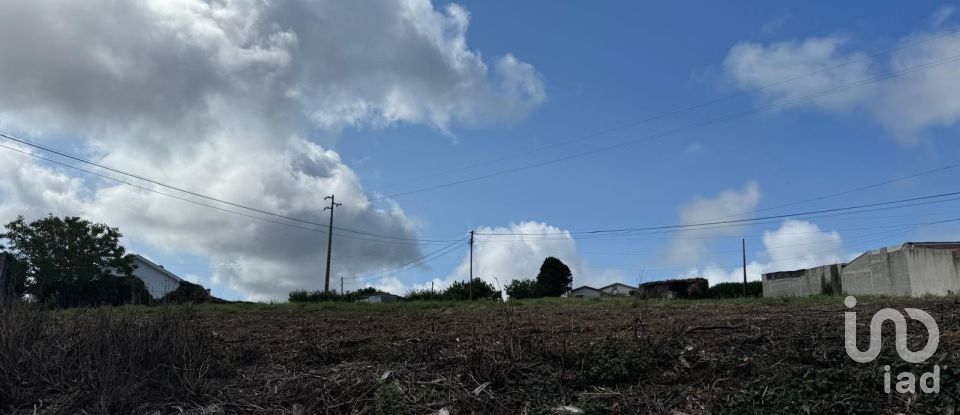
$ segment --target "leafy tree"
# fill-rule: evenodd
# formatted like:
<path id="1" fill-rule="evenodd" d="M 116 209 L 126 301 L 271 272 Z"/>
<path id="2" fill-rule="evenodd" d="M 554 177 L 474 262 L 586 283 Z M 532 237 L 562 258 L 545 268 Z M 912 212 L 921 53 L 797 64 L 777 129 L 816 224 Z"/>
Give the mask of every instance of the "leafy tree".
<path id="1" fill-rule="evenodd" d="M 132 278 L 134 264 L 119 242 L 122 235 L 117 229 L 76 217 L 58 217 L 51 215 L 45 218 L 27 223 L 22 216 L 5 225 L 5 231 L 0 236 L 7 241 L 7 246 L 2 248 L 15 256 L 25 269 L 24 291 L 34 296 L 38 301 L 61 306 L 72 306 L 85 304 L 116 303 L 116 297 L 124 291 L 121 277 Z"/>
<path id="2" fill-rule="evenodd" d="M 536 280 L 530 279 L 519 280 L 513 280 L 506 288 L 506 292 L 510 299 L 516 299 L 537 298 L 542 297 L 539 286 Z"/>
<path id="3" fill-rule="evenodd" d="M 473 299 L 488 299 L 498 301 L 502 301 L 502 295 L 500 291 L 496 289 L 493 285 L 478 278 L 473 279 L 472 295 Z M 443 291 L 443 297 L 446 299 L 463 301 L 470 299 L 470 285 L 464 281 L 455 281 Z"/>
<path id="4" fill-rule="evenodd" d="M 554 297 L 558 297 L 566 293 L 572 289 L 572 274 L 568 266 L 558 259 L 554 257 L 548 257 L 543 262 L 536 280 L 543 296 Z"/>

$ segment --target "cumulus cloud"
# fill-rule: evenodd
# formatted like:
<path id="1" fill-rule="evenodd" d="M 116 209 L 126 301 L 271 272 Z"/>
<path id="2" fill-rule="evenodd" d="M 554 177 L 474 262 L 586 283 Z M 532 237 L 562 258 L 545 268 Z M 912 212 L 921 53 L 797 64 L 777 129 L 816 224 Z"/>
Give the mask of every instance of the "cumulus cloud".
<path id="1" fill-rule="evenodd" d="M 474 250 L 474 276 L 503 290 L 512 281 L 518 279 L 535 279 L 545 258 L 552 256 L 558 258 L 570 268 L 574 278 L 573 286 L 585 285 L 598 286 L 624 281 L 623 275 L 618 270 L 609 270 L 590 267 L 578 252 L 575 239 L 568 231 L 545 223 L 533 221 L 524 221 L 505 226 L 493 227 L 481 227 L 476 230 L 477 235 Z M 419 284 L 405 285 L 385 278 L 369 285 L 378 287 L 385 286 L 403 292 L 412 289 L 429 289 L 432 283 L 435 289 L 440 290 L 457 281 L 466 281 L 469 276 L 469 255 L 465 254 L 458 265 L 449 275 Z M 496 236 L 486 235 L 492 233 L 501 234 Z"/>
<path id="2" fill-rule="evenodd" d="M 809 221 L 786 219 L 777 230 L 764 232 L 763 241 L 764 250 L 760 259 L 754 260 L 747 264 L 747 278 L 752 281 L 760 279 L 763 273 L 778 271 L 802 269 L 822 265 L 837 263 L 844 261 L 843 241 L 840 235 L 835 231 L 830 232 L 824 231 L 817 225 Z M 743 266 L 732 269 L 721 267 L 715 263 L 702 268 L 689 270 L 686 274 L 706 277 L 712 283 L 743 281 Z"/>
<path id="3" fill-rule="evenodd" d="M 903 37 L 889 47 L 896 50 L 884 58 L 873 58 L 849 46 L 847 37 L 829 36 L 769 43 L 741 42 L 731 48 L 723 63 L 724 74 L 733 85 L 742 90 L 751 90 L 763 87 L 758 93 L 765 102 L 798 98 L 836 87 L 892 72 L 898 72 L 930 63 L 945 62 L 955 57 L 960 44 L 960 35 L 950 23 L 953 8 L 945 8 L 932 17 L 932 27 Z M 800 105 L 839 113 L 861 110 L 871 116 L 903 143 L 914 143 L 923 131 L 931 128 L 955 126 L 960 119 L 960 79 L 956 63 L 947 63 L 911 72 L 883 82 L 866 84 L 809 100 Z"/>
<path id="4" fill-rule="evenodd" d="M 761 194 L 758 184 L 754 182 L 749 182 L 741 189 L 726 190 L 711 198 L 698 197 L 678 208 L 679 224 L 684 225 L 690 225 L 734 218 L 740 218 L 753 212 L 759 202 Z M 738 235 L 742 232 L 744 226 L 708 225 L 685 228 L 675 234 L 667 250 L 668 258 L 671 263 L 688 263 L 696 261 L 701 258 L 708 239 L 716 237 Z"/>
<path id="5" fill-rule="evenodd" d="M 576 242 L 568 231 L 541 222 L 525 221 L 503 227 L 482 227 L 475 230 L 478 234 L 474 250 L 474 276 L 502 288 L 515 279 L 532 279 L 536 277 L 545 257 L 555 256 L 570 267 L 576 281 L 583 278 L 583 260 L 577 252 Z M 469 257 L 464 257 L 447 280 L 466 280 L 469 275 Z M 516 235 L 482 236 L 489 233 L 508 234 L 551 234 L 549 235 Z"/>
<path id="6" fill-rule="evenodd" d="M 320 223 L 324 195 L 333 194 L 345 205 L 336 212 L 339 226 L 375 233 L 415 238 L 418 223 L 395 204 L 375 205 L 337 153 L 304 138 L 312 128 L 335 133 L 346 127 L 378 128 L 407 123 L 426 124 L 444 132 L 456 124 L 470 125 L 519 118 L 546 100 L 542 79 L 533 67 L 509 54 L 493 60 L 491 66 L 465 42 L 470 13 L 456 4 L 437 9 L 427 0 L 345 2 L 153 0 L 139 2 L 117 1 L 17 0 L 0 3 L 0 79 L 5 96 L 0 102 L 0 126 L 45 141 L 56 140 L 99 162 L 216 197 Z M 1 153 L 0 212 L 6 220 L 17 214 L 81 214 L 121 227 L 127 236 L 168 251 L 184 251 L 210 257 L 215 267 L 214 281 L 231 286 L 251 299 L 283 298 L 290 289 L 321 286 L 324 232 L 310 232 L 228 215 L 94 178 L 82 177 L 13 154 Z M 364 241 L 344 234 L 337 236 L 334 273 L 359 274 L 402 263 L 420 254 L 415 244 Z"/>
<path id="7" fill-rule="evenodd" d="M 723 63 L 724 71 L 739 89 L 750 90 L 770 85 L 759 92 L 764 99 L 770 101 L 791 100 L 807 96 L 811 93 L 836 87 L 861 80 L 869 76 L 869 60 L 863 60 L 836 70 L 817 72 L 865 57 L 859 53 L 842 53 L 841 48 L 847 40 L 836 36 L 821 38 L 814 38 L 797 41 L 776 42 L 768 45 L 751 42 L 738 43 L 731 48 Z M 863 90 L 852 89 L 836 94 L 822 96 L 812 100 L 808 104 L 830 109 L 845 109 L 864 101 Z M 784 83 L 779 82 L 795 78 L 799 79 Z M 809 73 L 816 74 L 800 78 Z"/>

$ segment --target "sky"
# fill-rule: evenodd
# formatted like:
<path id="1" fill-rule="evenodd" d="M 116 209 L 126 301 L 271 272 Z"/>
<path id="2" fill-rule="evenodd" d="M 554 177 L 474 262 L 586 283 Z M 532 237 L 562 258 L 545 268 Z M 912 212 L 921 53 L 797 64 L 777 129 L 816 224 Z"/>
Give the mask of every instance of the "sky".
<path id="1" fill-rule="evenodd" d="M 473 273 L 500 288 L 517 278 L 534 278 L 545 256 L 556 256 L 572 268 L 575 287 L 702 276 L 714 283 L 742 280 L 741 240 L 745 241 L 748 279 L 757 280 L 762 273 L 846 261 L 869 249 L 921 240 L 960 240 L 958 200 L 945 197 L 842 211 L 806 213 L 956 192 L 960 159 L 960 16 L 952 3 L 881 1 L 864 5 L 827 2 L 642 3 L 514 2 L 179 0 L 122 1 L 12 0 L 0 3 L 0 132 L 114 169 L 110 170 L 0 137 L 0 221 L 73 214 L 120 228 L 124 245 L 226 299 L 283 301 L 291 290 L 323 288 L 329 195 L 337 195 L 330 288 L 372 286 L 401 295 L 411 289 L 440 288 L 469 275 L 468 235 L 475 230 Z M 704 222 L 768 218 L 713 225 Z"/>

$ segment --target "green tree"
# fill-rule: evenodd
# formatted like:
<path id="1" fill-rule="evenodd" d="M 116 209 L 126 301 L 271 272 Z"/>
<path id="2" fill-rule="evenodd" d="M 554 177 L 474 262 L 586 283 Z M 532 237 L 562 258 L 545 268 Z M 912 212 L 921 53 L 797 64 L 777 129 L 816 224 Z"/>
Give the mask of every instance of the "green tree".
<path id="1" fill-rule="evenodd" d="M 495 288 L 492 284 L 486 282 L 478 278 L 473 279 L 472 296 L 473 299 L 488 299 L 501 302 L 502 298 L 501 292 Z M 442 292 L 445 299 L 456 300 L 469 300 L 471 287 L 466 281 L 455 281 Z"/>
<path id="2" fill-rule="evenodd" d="M 568 266 L 558 259 L 554 257 L 548 257 L 543 262 L 536 280 L 542 295 L 549 297 L 558 297 L 566 293 L 571 290 L 573 281 L 572 274 Z"/>
<path id="3" fill-rule="evenodd" d="M 51 216 L 27 223 L 22 216 L 5 225 L 5 232 L 0 233 L 0 237 L 8 242 L 3 249 L 14 255 L 25 268 L 25 292 L 34 296 L 38 301 L 61 306 L 71 306 L 87 304 L 113 303 L 118 302 L 113 297 L 121 293 L 121 277 L 131 277 L 135 266 L 119 242 L 122 235 L 117 229 L 76 217 L 59 217 Z"/>
<path id="4" fill-rule="evenodd" d="M 541 297 L 539 285 L 536 280 L 530 279 L 524 279 L 522 280 L 518 279 L 510 282 L 506 288 L 506 292 L 510 299 L 516 299 L 537 298 Z"/>

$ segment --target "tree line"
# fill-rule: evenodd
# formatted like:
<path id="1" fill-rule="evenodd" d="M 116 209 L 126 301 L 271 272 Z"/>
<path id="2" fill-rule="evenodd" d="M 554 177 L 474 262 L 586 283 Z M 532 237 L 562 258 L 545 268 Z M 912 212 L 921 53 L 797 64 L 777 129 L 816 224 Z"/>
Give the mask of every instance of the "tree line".
<path id="1" fill-rule="evenodd" d="M 524 279 L 512 281 L 505 289 L 506 294 L 512 299 L 519 299 L 549 297 L 558 297 L 570 291 L 572 286 L 573 276 L 568 266 L 555 257 L 549 257 L 544 260 L 536 279 Z M 472 284 L 468 281 L 455 281 L 442 290 L 437 291 L 426 289 L 419 289 L 408 291 L 402 298 L 411 301 L 448 300 L 455 301 L 479 300 L 502 301 L 503 292 L 490 283 L 478 278 L 474 278 Z M 296 290 L 289 294 L 289 301 L 294 302 L 353 301 L 379 292 L 376 288 L 369 287 L 344 293 Z"/>

